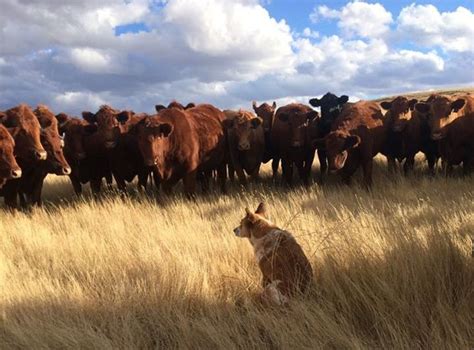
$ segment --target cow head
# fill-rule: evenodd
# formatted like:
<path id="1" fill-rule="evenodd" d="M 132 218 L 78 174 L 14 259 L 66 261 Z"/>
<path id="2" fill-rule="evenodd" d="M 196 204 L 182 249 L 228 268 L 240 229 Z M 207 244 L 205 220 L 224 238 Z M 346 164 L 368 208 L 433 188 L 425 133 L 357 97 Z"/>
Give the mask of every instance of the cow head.
<path id="1" fill-rule="evenodd" d="M 7 179 L 11 179 L 20 178 L 22 174 L 21 170 L 15 159 L 14 153 L 15 143 L 13 138 L 8 131 L 4 126 L 0 124 L 0 189 L 4 183 Z"/>
<path id="2" fill-rule="evenodd" d="M 25 160 L 31 159 L 40 160 L 44 160 L 47 158 L 47 154 L 41 143 L 40 136 L 41 125 L 31 109 L 26 105 L 22 104 L 0 114 L 0 123 L 9 129 L 15 141 L 15 153 L 18 158 Z"/>
<path id="3" fill-rule="evenodd" d="M 289 106 L 280 107 L 277 111 L 275 117 L 280 122 L 286 124 L 288 129 L 290 132 L 290 146 L 296 148 L 303 147 L 306 143 L 307 127 L 312 121 L 318 117 L 318 112 L 311 110 L 309 107 L 305 108 L 301 108 L 301 105 L 287 105 Z"/>
<path id="4" fill-rule="evenodd" d="M 237 147 L 239 151 L 246 151 L 250 150 L 252 142 L 252 136 L 256 130 L 262 126 L 262 119 L 258 117 L 254 117 L 252 113 L 246 111 L 240 110 L 237 116 L 231 119 L 227 119 L 223 122 L 225 129 L 232 130 L 237 142 Z"/>
<path id="5" fill-rule="evenodd" d="M 83 118 L 91 124 L 97 124 L 99 135 L 103 144 L 107 149 L 111 149 L 115 147 L 118 141 L 119 136 L 126 131 L 126 124 L 133 114 L 131 111 L 119 111 L 112 108 L 109 106 L 105 105 L 100 107 L 99 111 L 95 114 L 88 112 L 83 112 Z"/>
<path id="6" fill-rule="evenodd" d="M 339 115 L 343 107 L 348 101 L 349 97 L 345 95 L 339 97 L 329 92 L 320 99 L 314 98 L 309 101 L 310 105 L 314 107 L 320 107 L 321 112 L 321 116 L 320 125 L 321 131 L 324 135 L 330 132 L 331 126 L 333 122 Z"/>
<path id="7" fill-rule="evenodd" d="M 328 159 L 330 171 L 334 172 L 339 170 L 343 168 L 347 159 L 348 155 L 348 151 L 354 148 L 358 147 L 361 141 L 360 137 L 356 135 L 351 135 L 347 133 L 339 131 L 332 131 L 323 138 L 314 141 L 314 146 L 319 148 L 320 147 L 325 147 Z"/>
<path id="8" fill-rule="evenodd" d="M 463 98 L 459 98 L 455 100 L 445 96 L 439 95 L 432 95 L 426 102 L 416 103 L 415 108 L 420 114 L 424 115 L 428 114 L 428 122 L 430 129 L 432 140 L 438 140 L 443 139 L 446 135 L 446 129 L 445 127 L 458 117 L 457 112 L 465 106 L 466 100 Z"/>
<path id="9" fill-rule="evenodd" d="M 391 129 L 396 132 L 401 132 L 406 126 L 408 122 L 412 116 L 412 112 L 415 108 L 415 106 L 418 101 L 417 99 L 413 99 L 409 100 L 406 97 L 400 96 L 391 101 L 385 101 L 381 103 L 382 108 L 390 112 L 390 117 L 392 121 L 391 125 Z"/>
<path id="10" fill-rule="evenodd" d="M 83 121 L 79 119 L 70 117 L 63 113 L 61 113 L 55 116 L 58 121 L 59 132 L 64 135 L 64 149 L 72 159 L 78 161 L 82 160 L 86 157 L 86 153 L 84 147 L 84 137 L 91 134 L 97 132 L 97 124 L 87 124 Z"/>
<path id="11" fill-rule="evenodd" d="M 160 159 L 162 159 L 164 148 L 164 144 L 167 140 L 169 136 L 173 131 L 173 127 L 171 124 L 162 122 L 155 116 L 147 116 L 134 126 L 131 132 L 137 135 L 138 144 L 146 166 L 157 167 Z"/>
<path id="12" fill-rule="evenodd" d="M 34 112 L 41 126 L 41 142 L 47 153 L 46 163 L 48 168 L 48 171 L 57 175 L 68 175 L 71 173 L 71 169 L 64 157 L 63 151 L 64 143 L 63 139 L 59 136 L 58 121 L 54 115 L 45 105 L 39 105 L 34 111 Z"/>
<path id="13" fill-rule="evenodd" d="M 259 106 L 258 107 L 256 103 L 254 100 L 252 104 L 255 112 L 257 116 L 261 118 L 263 122 L 263 128 L 265 133 L 271 132 L 270 131 L 273 123 L 273 119 L 275 114 L 276 108 L 276 102 L 275 102 L 271 105 L 264 103 Z"/>

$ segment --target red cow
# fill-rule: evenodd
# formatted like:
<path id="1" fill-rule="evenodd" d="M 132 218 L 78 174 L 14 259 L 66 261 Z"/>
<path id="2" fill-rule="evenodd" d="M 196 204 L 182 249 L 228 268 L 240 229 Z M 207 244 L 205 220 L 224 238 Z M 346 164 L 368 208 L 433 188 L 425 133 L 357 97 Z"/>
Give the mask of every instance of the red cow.
<path id="1" fill-rule="evenodd" d="M 329 164 L 329 170 L 332 172 L 342 172 L 342 176 L 344 181 L 349 184 L 351 177 L 360 166 L 362 166 L 364 175 L 364 182 L 367 188 L 370 188 L 372 184 L 372 169 L 373 157 L 378 153 L 382 151 L 385 143 L 388 126 L 384 121 L 382 113 L 379 106 L 375 102 L 361 101 L 354 104 L 345 106 L 338 117 L 334 122 L 332 126 L 331 131 L 327 136 L 314 142 L 318 146 L 322 145 L 326 148 Z"/>
<path id="2" fill-rule="evenodd" d="M 291 185 L 292 181 L 294 164 L 297 167 L 300 178 L 306 185 L 308 184 L 315 153 L 315 149 L 312 144 L 308 139 L 308 127 L 311 123 L 319 118 L 319 114 L 308 106 L 301 104 L 294 103 L 279 108 L 276 113 L 271 131 L 271 141 L 275 156 L 282 161 L 283 176 L 287 184 Z"/>
<path id="3" fill-rule="evenodd" d="M 14 157 L 14 151 L 15 143 L 13 138 L 8 131 L 4 126 L 0 124 L 0 190 L 3 186 L 7 180 L 12 179 L 20 178 L 22 173 L 22 172 Z"/>
<path id="4" fill-rule="evenodd" d="M 183 179 L 185 192 L 189 197 L 195 194 L 197 174 L 217 170 L 222 190 L 225 191 L 226 169 L 226 141 L 222 123 L 225 118 L 224 113 L 213 106 L 204 104 L 185 110 L 173 108 L 161 110 L 156 116 L 147 116 L 135 126 L 134 131 L 137 136 L 140 149 L 146 165 L 152 167 L 159 175 L 164 190 L 169 193 L 173 185 Z"/>

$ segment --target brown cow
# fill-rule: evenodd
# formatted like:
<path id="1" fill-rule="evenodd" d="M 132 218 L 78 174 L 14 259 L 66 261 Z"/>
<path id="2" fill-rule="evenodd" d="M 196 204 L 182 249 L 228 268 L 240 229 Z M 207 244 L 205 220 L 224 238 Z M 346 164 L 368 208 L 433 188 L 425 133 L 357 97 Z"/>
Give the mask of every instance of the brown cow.
<path id="1" fill-rule="evenodd" d="M 195 104 L 191 102 L 189 103 L 185 106 L 180 103 L 176 101 L 171 101 L 167 108 L 163 105 L 155 105 L 155 108 L 156 112 L 159 112 L 164 109 L 171 108 L 175 108 L 179 109 L 184 110 L 188 109 L 193 108 L 196 106 Z"/>
<path id="2" fill-rule="evenodd" d="M 97 124 L 98 129 L 97 132 L 100 141 L 106 149 L 113 149 L 117 144 L 120 134 L 126 131 L 125 123 L 129 120 L 130 112 L 128 111 L 119 111 L 107 105 L 102 105 L 97 113 L 93 114 L 89 112 L 83 112 L 83 118 L 91 124 Z"/>
<path id="3" fill-rule="evenodd" d="M 266 163 L 272 159 L 272 169 L 273 179 L 276 180 L 280 159 L 275 156 L 273 148 L 271 141 L 271 131 L 277 106 L 275 102 L 271 105 L 264 103 L 259 106 L 258 107 L 256 101 L 253 101 L 252 104 L 254 110 L 257 116 L 261 118 L 263 122 L 264 135 L 265 139 L 265 150 L 262 162 Z"/>
<path id="4" fill-rule="evenodd" d="M 440 142 L 439 148 L 441 156 L 446 166 L 446 175 L 448 175 L 453 165 L 457 165 L 463 162 L 463 169 L 465 174 L 470 172 L 474 156 L 472 152 L 474 145 L 473 131 L 474 125 L 472 121 L 474 117 L 474 98 L 470 95 L 461 95 L 454 98 L 436 94 L 431 96 L 427 102 L 416 104 L 415 109 L 422 114 L 428 114 L 429 125 L 432 139 Z"/>
<path id="5" fill-rule="evenodd" d="M 20 181 L 19 191 L 20 199 L 22 206 L 29 204 L 42 205 L 41 196 L 44 180 L 48 174 L 63 175 L 70 175 L 71 169 L 65 158 L 62 150 L 64 143 L 59 134 L 57 120 L 52 112 L 45 105 L 39 105 L 34 111 L 42 128 L 41 131 L 41 142 L 47 152 L 47 159 L 39 162 L 32 168 L 24 171 Z"/>
<path id="6" fill-rule="evenodd" d="M 245 172 L 250 175 L 253 179 L 258 179 L 259 171 L 265 149 L 265 141 L 261 118 L 257 117 L 252 113 L 244 110 L 234 111 L 226 110 L 224 113 L 227 119 L 223 123 L 226 130 L 229 149 L 230 161 L 231 168 L 230 171 L 230 177 L 233 178 L 233 171 L 236 171 L 241 183 L 246 185 L 246 177 Z"/>
<path id="7" fill-rule="evenodd" d="M 112 176 L 106 150 L 101 137 L 97 131 L 98 128 L 96 124 L 90 124 L 84 120 L 76 118 L 72 118 L 63 113 L 59 113 L 56 117 L 59 123 L 59 130 L 61 134 L 64 133 L 64 154 L 72 169 L 71 173 L 69 176 L 75 192 L 78 196 L 82 194 L 82 184 L 90 183 L 92 191 L 96 195 L 100 193 L 102 184 L 102 179 L 105 178 L 108 184 L 112 184 Z"/>
<path id="8" fill-rule="evenodd" d="M 13 138 L 8 131 L 4 126 L 0 124 L 0 190 L 8 179 L 16 179 L 21 177 L 22 172 L 14 157 L 14 152 L 15 142 Z"/>
<path id="9" fill-rule="evenodd" d="M 7 127 L 15 141 L 15 153 L 16 159 L 22 170 L 22 174 L 30 171 L 40 161 L 47 159 L 47 153 L 41 143 L 41 127 L 37 118 L 29 106 L 22 104 L 0 114 L 0 123 Z M 5 199 L 5 204 L 9 207 L 17 207 L 17 194 L 19 193 L 20 179 L 12 179 L 7 181 L 2 190 L 2 194 Z"/>
<path id="10" fill-rule="evenodd" d="M 225 191 L 226 169 L 226 141 L 222 123 L 225 118 L 224 113 L 211 105 L 202 104 L 187 110 L 182 110 L 173 108 L 161 110 L 158 114 L 146 117 L 134 127 L 134 131 L 137 135 L 140 149 L 146 165 L 154 168 L 159 175 L 164 190 L 169 194 L 173 185 L 183 179 L 185 192 L 189 197 L 195 194 L 197 173 L 207 173 L 213 170 L 217 170 L 222 191 Z"/>
<path id="11" fill-rule="evenodd" d="M 289 186 L 292 182 L 294 164 L 297 167 L 300 178 L 306 185 L 308 184 L 315 153 L 315 148 L 308 139 L 308 125 L 319 118 L 319 114 L 308 106 L 301 104 L 294 103 L 279 108 L 276 113 L 271 131 L 271 141 L 276 157 L 282 160 L 283 177 Z"/>
<path id="12" fill-rule="evenodd" d="M 395 161 L 397 158 L 400 162 L 405 159 L 404 168 L 405 176 L 414 168 L 415 155 L 420 151 L 424 153 L 428 162 L 430 173 L 434 175 L 434 166 L 439 155 L 438 154 L 436 141 L 430 140 L 427 117 L 421 114 L 415 110 L 415 106 L 418 101 L 415 98 L 410 100 L 404 96 L 400 96 L 391 101 L 385 101 L 381 103 L 382 108 L 388 110 L 385 118 L 388 124 L 388 131 L 385 149 L 383 153 L 387 156 L 389 164 L 389 170 L 393 171 L 395 168 Z"/>
<path id="13" fill-rule="evenodd" d="M 388 124 L 384 122 L 381 110 L 377 103 L 366 101 L 361 101 L 350 105 L 346 105 L 339 116 L 334 122 L 330 133 L 324 138 L 315 141 L 316 146 L 323 144 L 326 148 L 329 164 L 329 170 L 332 172 L 342 172 L 342 176 L 344 181 L 349 184 L 351 177 L 361 164 L 362 165 L 364 176 L 364 182 L 367 188 L 370 188 L 372 184 L 372 168 L 373 158 L 377 153 L 382 152 L 385 142 Z"/>

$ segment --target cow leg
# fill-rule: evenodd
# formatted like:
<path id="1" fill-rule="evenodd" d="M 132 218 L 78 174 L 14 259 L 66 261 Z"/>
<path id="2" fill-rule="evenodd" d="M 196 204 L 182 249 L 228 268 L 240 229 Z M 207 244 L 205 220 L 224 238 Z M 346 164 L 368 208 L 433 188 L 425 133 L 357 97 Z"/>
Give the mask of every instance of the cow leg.
<path id="1" fill-rule="evenodd" d="M 324 180 L 324 176 L 326 175 L 328 167 L 326 151 L 322 149 L 318 149 L 317 152 L 320 165 L 320 175 L 319 180 L 321 185 L 322 185 Z"/>
<path id="2" fill-rule="evenodd" d="M 463 161 L 462 163 L 463 172 L 463 176 L 469 176 L 472 171 L 474 167 L 474 160 L 469 158 L 470 157 L 466 157 Z"/>
<path id="3" fill-rule="evenodd" d="M 125 196 L 127 193 L 127 187 L 126 183 L 124 179 L 120 177 L 115 177 L 115 180 L 117 184 L 118 189 L 122 196 Z M 107 185 L 110 191 L 110 189 L 109 184 L 107 184 Z"/>
<path id="4" fill-rule="evenodd" d="M 414 155 L 409 155 L 411 156 L 407 156 L 403 166 L 404 170 L 404 175 L 407 176 L 413 171 L 414 167 L 414 163 L 415 159 L 414 160 Z"/>
<path id="5" fill-rule="evenodd" d="M 371 189 L 372 185 L 372 176 L 373 164 L 373 160 L 371 159 L 367 159 L 369 160 L 365 160 L 363 164 L 363 170 L 364 184 L 366 189 L 369 190 Z"/>
<path id="6" fill-rule="evenodd" d="M 345 164 L 342 170 L 342 174 L 341 176 L 344 183 L 349 186 L 351 185 L 351 178 L 353 175 L 357 170 L 360 164 L 358 157 L 356 154 L 352 154 L 354 155 L 348 156 L 352 159 L 348 159 Z"/>
<path id="7" fill-rule="evenodd" d="M 187 173 L 183 178 L 184 189 L 186 196 L 190 199 L 195 197 L 196 188 L 197 172 L 198 171 L 194 171 Z"/>
<path id="8" fill-rule="evenodd" d="M 392 157 L 387 157 L 388 167 L 388 172 L 394 174 L 392 173 L 396 173 L 397 166 L 396 161 L 396 159 Z"/>
<path id="9" fill-rule="evenodd" d="M 202 191 L 206 194 L 209 193 L 210 189 L 210 180 L 212 177 L 212 171 L 205 171 L 197 173 L 197 179 L 201 184 Z"/>
<path id="10" fill-rule="evenodd" d="M 285 159 L 282 159 L 282 167 L 283 177 L 285 181 L 288 186 L 291 186 L 292 182 L 293 172 L 293 164 L 292 162 Z"/>
<path id="11" fill-rule="evenodd" d="M 272 176 L 273 182 L 276 182 L 277 180 L 278 175 L 278 171 L 280 160 L 280 158 L 276 157 L 274 157 L 272 161 Z M 283 166 L 283 160 L 282 162 L 282 168 Z"/>
<path id="12" fill-rule="evenodd" d="M 235 170 L 239 179 L 239 183 L 244 186 L 248 185 L 247 184 L 247 181 L 245 172 L 244 171 L 240 165 L 234 167 Z"/>
<path id="13" fill-rule="evenodd" d="M 74 191 L 77 196 L 81 196 L 82 194 L 82 186 L 79 180 L 73 176 L 69 176 L 69 178 L 73 187 Z"/>
<path id="14" fill-rule="evenodd" d="M 257 182 L 261 181 L 260 180 L 259 172 L 260 170 L 260 165 L 259 165 L 251 172 L 250 176 L 252 180 L 252 181 Z"/>
<path id="15" fill-rule="evenodd" d="M 218 180 L 220 187 L 222 193 L 225 194 L 227 193 L 226 183 L 227 173 L 227 168 L 224 163 L 224 165 L 219 166 L 217 170 L 217 174 Z"/>
<path id="16" fill-rule="evenodd" d="M 311 175 L 312 166 L 314 161 L 315 153 L 316 152 L 313 150 L 308 151 L 304 164 L 303 181 L 304 182 L 305 186 L 309 186 Z"/>
<path id="17" fill-rule="evenodd" d="M 108 190 L 110 191 L 114 190 L 113 189 L 112 183 L 113 185 L 112 173 L 107 173 L 105 176 L 107 187 Z"/>
<path id="18" fill-rule="evenodd" d="M 147 187 L 148 175 L 149 175 L 147 171 L 141 171 L 138 175 L 138 190 L 140 193 L 144 193 L 147 191 Z"/>
<path id="19" fill-rule="evenodd" d="M 90 181 L 91 190 L 96 198 L 101 191 L 102 181 L 102 179 L 94 179 Z"/>
<path id="20" fill-rule="evenodd" d="M 432 176 L 436 175 L 435 174 L 435 167 L 437 160 L 435 156 L 432 156 L 428 155 L 427 158 L 428 162 L 429 174 Z"/>
<path id="21" fill-rule="evenodd" d="M 235 181 L 235 170 L 232 164 L 229 163 L 228 165 L 228 169 L 229 177 L 230 181 L 233 182 Z"/>

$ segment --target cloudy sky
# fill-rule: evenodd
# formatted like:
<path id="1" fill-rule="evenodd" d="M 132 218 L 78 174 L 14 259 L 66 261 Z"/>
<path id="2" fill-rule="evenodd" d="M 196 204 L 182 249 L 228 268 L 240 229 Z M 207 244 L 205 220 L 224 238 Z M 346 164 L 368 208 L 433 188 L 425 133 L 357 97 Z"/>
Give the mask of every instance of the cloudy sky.
<path id="1" fill-rule="evenodd" d="M 359 1 L 273 0 L 0 0 L 0 110 L 25 102 L 34 106 L 40 102 L 49 105 L 57 112 L 63 111 L 77 115 L 83 110 L 95 110 L 102 104 L 108 103 L 118 108 L 151 112 L 154 105 L 176 99 L 182 102 L 209 102 L 222 107 L 250 107 L 251 100 L 285 102 L 293 100 L 307 102 L 308 98 L 329 92 L 349 94 L 352 98 L 369 98 L 384 95 L 447 86 L 474 85 L 474 0 L 389 1 L 369 2 Z"/>

